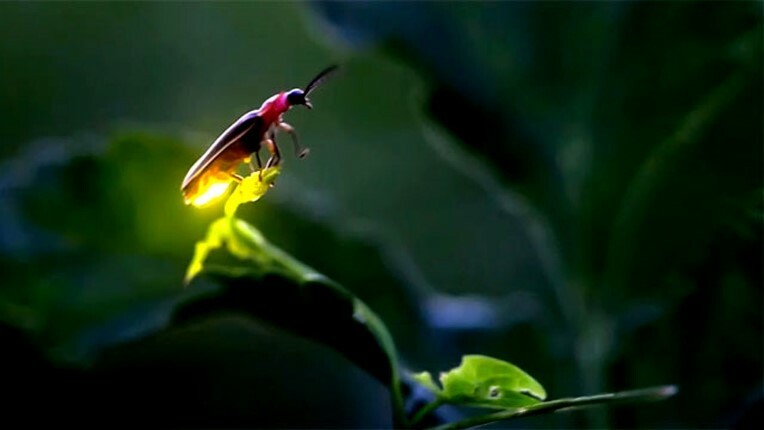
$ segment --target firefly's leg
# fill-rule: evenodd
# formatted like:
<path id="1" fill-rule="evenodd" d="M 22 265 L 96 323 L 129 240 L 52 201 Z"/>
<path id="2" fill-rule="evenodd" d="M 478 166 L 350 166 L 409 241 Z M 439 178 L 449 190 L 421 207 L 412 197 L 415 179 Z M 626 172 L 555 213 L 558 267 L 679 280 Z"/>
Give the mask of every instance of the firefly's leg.
<path id="1" fill-rule="evenodd" d="M 288 133 L 292 138 L 294 146 L 295 155 L 299 158 L 305 158 L 309 153 L 309 148 L 302 147 L 299 143 L 296 131 L 292 126 L 285 122 L 281 122 L 278 126 L 280 129 Z"/>
<path id="2" fill-rule="evenodd" d="M 231 177 L 238 183 L 240 183 L 243 179 L 243 177 L 235 173 L 230 173 Z"/>
<path id="3" fill-rule="evenodd" d="M 262 172 L 267 169 L 271 167 L 275 166 L 279 163 L 281 158 L 279 150 L 274 140 L 275 136 L 271 135 L 273 137 L 265 139 L 262 143 L 272 155 L 267 161 L 264 169 L 261 169 L 260 174 L 260 179 L 262 183 Z M 269 184 L 270 188 L 274 186 L 274 182 L 270 182 Z"/>
<path id="4" fill-rule="evenodd" d="M 275 142 L 272 138 L 263 140 L 264 145 L 272 155 L 266 163 L 265 169 L 275 166 L 280 162 L 281 158 L 280 152 Z"/>
<path id="5" fill-rule="evenodd" d="M 239 140 L 239 145 L 251 155 L 247 156 L 244 160 L 250 168 L 250 173 L 254 173 L 256 170 L 252 162 L 252 154 L 254 153 L 257 163 L 258 167 L 261 167 L 261 163 L 259 157 L 259 151 L 261 147 L 261 143 L 258 136 L 256 136 L 256 133 L 244 133 Z"/>
<path id="6" fill-rule="evenodd" d="M 259 179 L 262 180 L 262 170 L 263 172 L 262 163 L 259 155 L 259 151 L 255 151 L 254 153 L 256 162 L 258 167 L 257 171 L 259 172 Z M 252 174 L 256 171 L 256 170 L 252 164 L 251 159 L 250 157 L 249 167 L 250 166 Z"/>
<path id="7" fill-rule="evenodd" d="M 281 159 L 280 149 L 279 149 L 276 138 L 276 129 L 271 128 L 269 135 L 269 139 L 273 146 L 268 148 L 275 157 L 272 161 L 272 167 L 280 163 Z"/>

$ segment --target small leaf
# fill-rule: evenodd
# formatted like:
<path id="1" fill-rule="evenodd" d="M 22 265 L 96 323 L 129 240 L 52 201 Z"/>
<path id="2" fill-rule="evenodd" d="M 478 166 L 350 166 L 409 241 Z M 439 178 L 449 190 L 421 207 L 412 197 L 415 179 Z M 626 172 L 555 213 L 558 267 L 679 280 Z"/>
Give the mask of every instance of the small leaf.
<path id="1" fill-rule="evenodd" d="M 417 382 L 431 391 L 438 396 L 442 392 L 441 388 L 437 386 L 433 379 L 432 375 L 426 371 L 409 375 Z"/>
<path id="2" fill-rule="evenodd" d="M 441 397 L 448 402 L 480 407 L 511 408 L 521 407 L 539 403 L 546 398 L 546 393 L 543 387 L 533 378 L 517 367 L 507 362 L 493 358 L 479 355 L 469 355 L 463 357 L 461 365 L 441 375 L 440 380 L 443 387 Z"/>
<path id="3" fill-rule="evenodd" d="M 280 172 L 280 166 L 273 166 L 254 172 L 242 180 L 225 203 L 225 214 L 230 217 L 234 215 L 236 210 L 241 203 L 253 202 L 259 200 L 273 185 Z"/>

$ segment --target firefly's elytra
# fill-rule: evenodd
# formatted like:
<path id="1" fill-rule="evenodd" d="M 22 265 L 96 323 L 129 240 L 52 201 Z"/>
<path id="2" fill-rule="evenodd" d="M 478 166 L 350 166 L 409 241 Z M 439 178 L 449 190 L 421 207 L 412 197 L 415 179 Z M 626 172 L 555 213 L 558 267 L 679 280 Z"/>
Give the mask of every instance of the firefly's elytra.
<path id="1" fill-rule="evenodd" d="M 308 95 L 338 68 L 332 66 L 320 72 L 304 89 L 295 88 L 289 91 L 282 91 L 266 100 L 259 109 L 247 112 L 219 136 L 189 170 L 183 181 L 181 189 L 186 204 L 201 206 L 224 193 L 232 181 L 242 180 L 235 172 L 241 163 L 249 163 L 252 170 L 251 159 L 253 153 L 259 169 L 262 173 L 263 167 L 259 154 L 261 147 L 265 146 L 271 155 L 267 161 L 265 167 L 275 166 L 281 161 L 281 155 L 275 139 L 277 130 L 284 131 L 291 135 L 296 154 L 300 159 L 308 155 L 308 149 L 300 146 L 296 133 L 293 127 L 283 121 L 283 114 L 296 104 L 312 108 Z"/>

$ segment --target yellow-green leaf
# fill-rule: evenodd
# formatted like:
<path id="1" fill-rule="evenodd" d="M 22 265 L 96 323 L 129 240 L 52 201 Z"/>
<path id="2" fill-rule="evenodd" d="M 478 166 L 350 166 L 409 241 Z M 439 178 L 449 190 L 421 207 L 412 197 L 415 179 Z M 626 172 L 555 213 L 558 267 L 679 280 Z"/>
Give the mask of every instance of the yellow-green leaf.
<path id="1" fill-rule="evenodd" d="M 234 215 L 237 208 L 243 203 L 251 202 L 259 200 L 273 185 L 280 172 L 280 166 L 267 167 L 261 171 L 257 171 L 246 177 L 239 183 L 227 200 L 225 206 L 225 214 L 230 217 Z"/>
<path id="2" fill-rule="evenodd" d="M 440 379 L 442 389 L 437 386 L 428 372 L 410 375 L 417 381 L 437 395 L 439 403 L 446 403 L 503 409 L 523 407 L 540 403 L 547 397 L 544 389 L 536 380 L 516 366 L 510 363 L 490 357 L 479 355 L 468 355 L 463 357 L 461 364 L 457 367 L 441 374 Z"/>

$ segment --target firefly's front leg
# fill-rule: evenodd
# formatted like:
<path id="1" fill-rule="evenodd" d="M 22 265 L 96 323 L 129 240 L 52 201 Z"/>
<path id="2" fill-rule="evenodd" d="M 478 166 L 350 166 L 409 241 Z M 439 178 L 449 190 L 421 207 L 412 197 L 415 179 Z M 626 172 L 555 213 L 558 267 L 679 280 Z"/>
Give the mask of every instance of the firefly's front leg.
<path id="1" fill-rule="evenodd" d="M 265 167 L 266 169 L 270 167 L 276 166 L 280 162 L 281 158 L 280 152 L 278 147 L 275 142 L 274 137 L 263 140 L 263 144 L 272 155 L 271 156 L 266 163 Z"/>
<path id="2" fill-rule="evenodd" d="M 278 123 L 278 128 L 288 133 L 292 138 L 295 153 L 298 158 L 305 158 L 310 152 L 309 148 L 305 148 L 300 145 L 298 139 L 297 134 L 295 130 L 292 126 L 284 122 Z"/>

